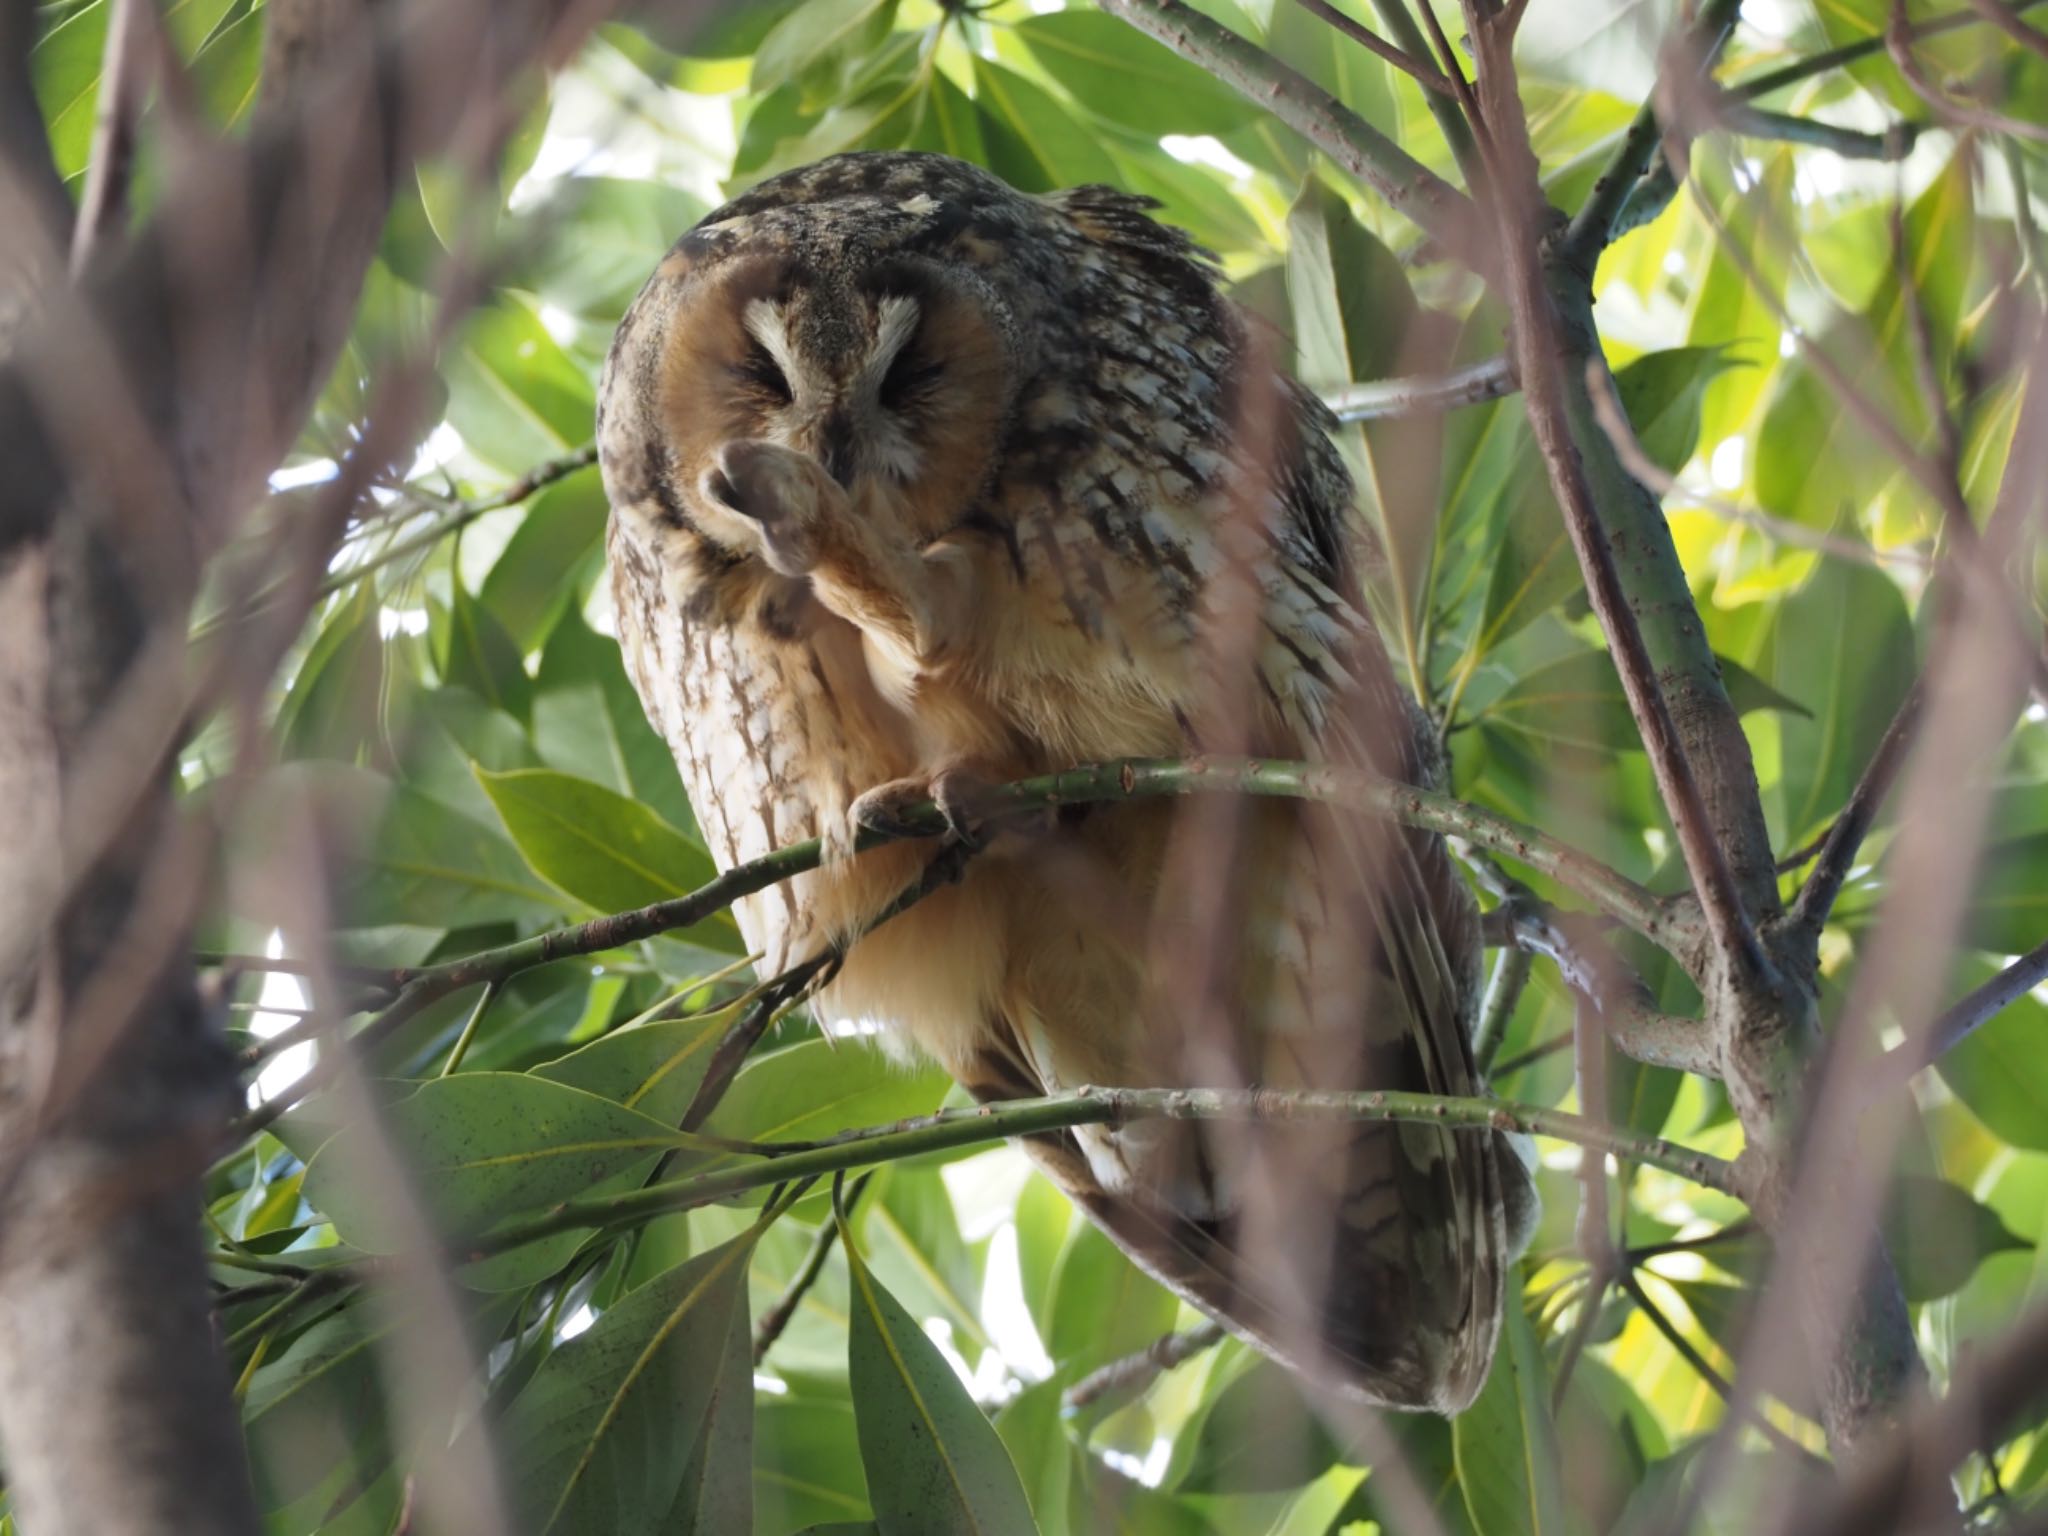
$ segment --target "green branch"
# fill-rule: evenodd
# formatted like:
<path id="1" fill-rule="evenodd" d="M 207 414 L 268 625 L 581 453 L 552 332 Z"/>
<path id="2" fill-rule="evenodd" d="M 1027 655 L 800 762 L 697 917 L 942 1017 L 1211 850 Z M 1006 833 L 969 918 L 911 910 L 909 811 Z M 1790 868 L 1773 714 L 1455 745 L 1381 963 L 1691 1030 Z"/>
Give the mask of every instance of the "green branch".
<path id="1" fill-rule="evenodd" d="M 1704 1153 L 1565 1112 L 1503 1101 L 1390 1091 L 1352 1093 L 1082 1087 L 1072 1093 L 941 1112 L 902 1124 L 856 1132 L 752 1163 L 618 1193 L 575 1200 L 500 1227 L 467 1247 L 474 1255 L 501 1252 L 562 1232 L 619 1227 L 787 1182 L 1015 1137 L 1041 1135 L 1087 1125 L 1119 1125 L 1147 1119 L 1204 1119 L 1428 1123 L 1469 1130 L 1518 1131 L 1563 1141 L 1654 1167 L 1742 1199 L 1747 1185 L 1736 1164 Z"/>
<path id="2" fill-rule="evenodd" d="M 1617 219 L 1650 165 L 1662 135 L 1652 98 L 1642 104 L 1588 198 L 1575 215 L 1561 244 L 1561 255 L 1589 274 L 1600 253 L 1614 236 Z M 1701 74 L 1710 70 L 1740 11 L 1740 0 L 1706 0 L 1690 35 L 1689 48 L 1696 55 Z"/>
<path id="3" fill-rule="evenodd" d="M 1187 760 L 1134 758 L 1102 762 L 990 788 L 985 813 L 993 820 L 1059 806 L 1215 793 L 1309 800 L 1394 819 L 1403 824 L 1463 839 L 1544 875 L 1667 950 L 1684 953 L 1697 940 L 1697 920 L 1685 906 L 1669 902 L 1601 862 L 1519 822 L 1477 806 L 1362 771 L 1320 764 L 1224 758 Z M 819 866 L 821 845 L 811 838 L 735 867 L 688 895 L 549 932 L 431 967 L 390 972 L 390 979 L 419 1007 L 462 988 L 494 981 L 562 959 L 599 953 L 698 923 L 742 898 Z M 942 813 L 929 803 L 903 812 L 902 823 L 911 836 L 934 836 L 948 830 Z M 873 829 L 863 829 L 853 845 L 861 851 L 891 840 Z"/>

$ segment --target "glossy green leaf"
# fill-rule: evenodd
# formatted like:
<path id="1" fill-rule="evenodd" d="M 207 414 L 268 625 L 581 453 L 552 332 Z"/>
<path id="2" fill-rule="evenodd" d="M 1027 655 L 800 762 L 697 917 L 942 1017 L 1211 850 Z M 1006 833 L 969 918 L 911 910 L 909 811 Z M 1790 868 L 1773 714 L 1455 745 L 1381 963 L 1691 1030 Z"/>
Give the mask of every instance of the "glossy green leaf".
<path id="1" fill-rule="evenodd" d="M 511 1214 L 545 1207 L 580 1194 L 625 1169 L 645 1164 L 680 1143 L 673 1128 L 591 1093 L 537 1077 L 504 1073 L 466 1072 L 428 1082 L 389 1111 L 388 1136 L 447 1229 L 459 1235 L 477 1233 Z M 408 1240 L 379 1181 L 377 1156 L 366 1131 L 344 1130 L 312 1159 L 306 1179 L 308 1200 L 330 1216 L 345 1240 L 373 1252 L 394 1252 Z"/>
<path id="2" fill-rule="evenodd" d="M 1884 1235 L 1909 1302 L 1932 1301 L 1962 1288 L 1986 1256 L 1997 1252 L 2030 1247 L 2027 1241 L 2012 1232 L 1996 1212 L 1947 1180 L 1905 1175 L 1889 1190 Z"/>
<path id="3" fill-rule="evenodd" d="M 722 1014 L 705 1019 L 679 1019 L 651 1023 L 614 1031 L 570 1054 L 536 1069 L 538 1075 L 603 1097 L 670 1126 L 681 1120 L 731 1020 Z"/>
<path id="4" fill-rule="evenodd" d="M 1563 1536 L 1567 1529 L 1555 1429 L 1550 1416 L 1550 1380 L 1533 1330 L 1518 1304 L 1506 1307 L 1493 1366 L 1477 1400 L 1452 1422 L 1455 1461 L 1468 1512 L 1479 1536 Z"/>
<path id="5" fill-rule="evenodd" d="M 1248 123 L 1258 109 L 1209 75 L 1116 18 L 1097 11 L 1077 9 L 1030 17 L 1018 23 L 1014 32 L 1040 66 L 1088 110 L 1109 120 L 1154 133 L 1221 134 Z"/>
<path id="6" fill-rule="evenodd" d="M 1141 1270 L 1092 1223 L 1075 1226 L 1054 1272 L 1046 1346 L 1056 1362 L 1076 1372 L 1084 1372 L 1145 1348 L 1172 1329 L 1179 1307 L 1178 1299 Z"/>
<path id="7" fill-rule="evenodd" d="M 1916 670 L 1913 636 L 1902 595 L 1887 577 L 1873 569 L 1841 561 L 1823 561 L 1800 588 L 1782 601 L 1772 633 L 1769 665 L 1762 670 L 1775 688 L 1806 706 L 1808 718 L 1784 717 L 1779 722 L 1784 836 L 1797 843 L 1840 809 L 1877 745 Z"/>
<path id="8" fill-rule="evenodd" d="M 981 134 L 991 169 L 1022 191 L 1047 192 L 1090 183 L 1113 183 L 1116 168 L 1097 140 L 1062 103 L 1034 81 L 991 60 L 976 55 L 973 64 L 976 106 L 981 116 Z"/>
<path id="9" fill-rule="evenodd" d="M 448 685 L 467 689 L 494 708 L 523 721 L 530 713 L 533 689 L 518 647 L 493 612 L 467 593 L 458 583 L 447 616 L 443 678 Z"/>
<path id="10" fill-rule="evenodd" d="M 559 455 L 589 439 L 595 412 L 595 389 L 590 375 L 551 337 L 534 308 L 507 298 L 472 315 L 442 363 L 449 390 L 448 419 L 471 449 L 508 474 L 518 474 L 539 460 Z"/>
<path id="11" fill-rule="evenodd" d="M 1027 1496 L 1000 1438 L 923 1330 L 878 1281 L 849 1244 L 847 1256 L 854 1283 L 847 1358 L 858 1433 L 877 1524 L 884 1536 L 1035 1536 Z"/>
<path id="12" fill-rule="evenodd" d="M 743 1294 L 734 1306 L 696 1443 L 682 1474 L 677 1500 L 661 1528 L 685 1536 L 720 1536 L 753 1528 L 753 1436 L 754 1398 L 752 1338 L 748 1309 Z"/>
<path id="13" fill-rule="evenodd" d="M 599 785 L 548 770 L 536 769 L 503 773 L 477 772 L 513 839 L 537 874 L 601 913 L 622 911 L 683 895 L 714 879 L 716 871 L 705 851 L 642 805 Z M 693 933 L 715 925 L 701 923 Z"/>
<path id="14" fill-rule="evenodd" d="M 511 1406 L 499 1440 L 504 1463 L 511 1472 L 518 1505 L 536 1536 L 600 1536 L 614 1532 L 679 1528 L 663 1521 L 677 1516 L 689 1454 L 709 1420 L 717 1435 L 720 1402 L 726 1395 L 735 1330 L 745 1330 L 745 1269 L 754 1245 L 750 1232 L 653 1280 L 608 1309 L 588 1330 L 557 1348 Z"/>

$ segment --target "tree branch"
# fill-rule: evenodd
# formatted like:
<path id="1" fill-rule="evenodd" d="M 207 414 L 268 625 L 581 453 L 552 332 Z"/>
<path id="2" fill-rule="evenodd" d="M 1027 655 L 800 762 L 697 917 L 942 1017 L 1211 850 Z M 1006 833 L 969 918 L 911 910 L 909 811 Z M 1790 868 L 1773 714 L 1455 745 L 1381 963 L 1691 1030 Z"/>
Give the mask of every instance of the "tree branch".
<path id="1" fill-rule="evenodd" d="M 1137 1396 L 1159 1376 L 1221 1342 L 1226 1333 L 1221 1324 L 1211 1321 L 1189 1330 L 1165 1334 L 1143 1350 L 1108 1363 L 1080 1379 L 1063 1394 L 1063 1406 L 1070 1412 L 1089 1407 L 1110 1396 L 1120 1401 Z"/>
<path id="2" fill-rule="evenodd" d="M 1667 88 L 1660 69 L 1659 87 L 1640 108 L 1586 201 L 1573 218 L 1560 246 L 1561 258 L 1589 274 L 1600 253 L 1614 237 L 1618 217 L 1650 167 L 1662 134 L 1657 107 Z M 1704 76 L 1711 68 L 1740 10 L 1740 0 L 1706 0 L 1686 40 L 1678 45 L 1691 67 Z"/>
<path id="3" fill-rule="evenodd" d="M 1179 0 L 1102 0 L 1102 8 L 1136 27 L 1260 105 L 1328 155 L 1333 162 L 1377 191 L 1391 206 L 1421 228 L 1439 247 L 1479 271 L 1492 261 L 1482 241 L 1482 220 L 1470 200 L 1313 82 L 1281 64 L 1266 52 Z"/>
<path id="4" fill-rule="evenodd" d="M 1660 511 L 1648 493 L 1625 474 L 1596 426 L 1584 383 L 1565 362 L 1596 354 L 1587 279 L 1569 264 L 1546 272 L 1541 262 L 1541 198 L 1514 71 L 1504 43 L 1491 38 L 1481 46 L 1481 86 L 1497 155 L 1514 166 L 1496 164 L 1494 174 L 1505 280 L 1524 401 L 1570 539 L 1675 830 L 1685 865 L 1718 952 L 1752 978 L 1771 972 L 1745 905 L 1745 895 L 1764 916 L 1776 911 L 1775 877 L 1748 745 L 1724 689 Z M 1703 760 L 1718 792 L 1710 810 L 1660 677 L 1687 684 Z M 1658 617 L 1661 657 L 1653 656 L 1638 614 Z M 1631 550 L 1633 583 L 1625 586 L 1616 562 L 1616 547 Z M 1598 497 L 1590 475 L 1604 470 Z M 1740 880 L 1729 854 L 1743 861 Z"/>
<path id="5" fill-rule="evenodd" d="M 1928 1027 L 1925 1045 L 1900 1045 L 1887 1055 L 1887 1061 L 1897 1058 L 1901 1070 L 1884 1076 L 1892 1083 L 1908 1078 L 1967 1039 L 1975 1030 L 2048 979 L 2048 941 L 2044 941 L 1951 1006 Z"/>
<path id="6" fill-rule="evenodd" d="M 1120 1125 L 1147 1119 L 1204 1119 L 1421 1123 L 1475 1131 L 1517 1131 L 1562 1140 L 1659 1168 L 1742 1200 L 1748 1185 L 1737 1165 L 1701 1152 L 1559 1111 L 1504 1101 L 1388 1091 L 1345 1093 L 1085 1087 L 1071 1093 L 943 1111 L 898 1125 L 853 1132 L 760 1161 L 611 1195 L 586 1197 L 501 1226 L 467 1244 L 466 1252 L 500 1253 L 557 1233 L 630 1224 L 786 1182 L 1009 1138 L 1045 1134 L 1086 1125 Z"/>
<path id="7" fill-rule="evenodd" d="M 1787 914 L 1790 923 L 1816 941 L 1854 865 L 1856 857 L 1909 752 L 1919 724 L 1924 688 L 1917 679 L 1899 706 L 1846 804 L 1823 838 L 1813 866 Z"/>
<path id="8" fill-rule="evenodd" d="M 1509 359 L 1501 355 L 1435 377 L 1401 378 L 1351 385 L 1323 396 L 1324 403 L 1342 423 L 1375 420 L 1480 403 L 1513 393 L 1517 386 Z"/>
<path id="9" fill-rule="evenodd" d="M 1880 33 L 1815 54 L 1729 87 L 1731 95 L 1743 100 L 1754 100 L 1886 50 L 1887 34 Z M 1987 17 L 1975 7 L 1928 18 L 1908 28 L 1906 35 L 1913 42 L 1983 22 Z M 2044 4 L 2048 4 L 2048 0 L 2016 0 L 2002 8 L 2014 19 Z"/>

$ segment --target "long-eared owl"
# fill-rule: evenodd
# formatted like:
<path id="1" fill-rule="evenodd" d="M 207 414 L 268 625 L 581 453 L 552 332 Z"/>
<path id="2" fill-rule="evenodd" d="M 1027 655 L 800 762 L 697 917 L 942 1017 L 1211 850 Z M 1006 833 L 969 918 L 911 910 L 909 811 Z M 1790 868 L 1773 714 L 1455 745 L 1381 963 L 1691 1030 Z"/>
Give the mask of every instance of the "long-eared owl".
<path id="1" fill-rule="evenodd" d="M 974 787 L 1112 757 L 1226 752 L 1351 764 L 1413 779 L 1433 771 L 1418 716 L 1398 686 L 1362 600 L 1363 537 L 1326 411 L 1276 370 L 1260 335 L 1221 295 L 1206 257 L 1135 198 L 1101 186 L 1028 197 L 974 166 L 928 153 L 847 154 L 774 177 L 704 218 L 664 258 L 619 327 L 600 392 L 599 455 L 613 511 L 609 545 L 622 648 L 647 711 L 674 751 L 710 849 L 723 868 L 813 835 L 839 851 L 821 869 L 742 901 L 738 921 L 768 975 L 862 929 L 933 856 L 929 839 L 845 854 L 855 823 L 883 826 L 910 800 L 971 807 Z M 857 941 L 815 1009 L 825 1024 L 868 1022 L 928 1053 L 983 1101 L 1106 1085 L 1475 1091 L 1469 1041 L 1480 943 L 1475 911 L 1438 838 L 1300 802 L 1206 797 L 1078 807 L 995 837 L 960 879 Z M 1453 1411 L 1475 1395 L 1492 1354 L 1507 1271 L 1530 1206 L 1526 1172 L 1505 1137 L 1429 1125 L 1155 1120 L 1031 1138 L 1035 1161 L 1138 1263 L 1244 1335 L 1317 1378 L 1390 1405 Z"/>

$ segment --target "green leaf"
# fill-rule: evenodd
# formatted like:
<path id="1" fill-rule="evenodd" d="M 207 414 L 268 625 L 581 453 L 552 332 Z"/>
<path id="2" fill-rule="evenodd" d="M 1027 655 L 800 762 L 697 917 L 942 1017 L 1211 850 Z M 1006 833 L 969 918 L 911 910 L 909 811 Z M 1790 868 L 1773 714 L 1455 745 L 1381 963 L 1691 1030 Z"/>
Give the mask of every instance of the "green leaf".
<path id="1" fill-rule="evenodd" d="M 327 757 L 351 761 L 373 733 L 384 707 L 385 646 L 379 631 L 377 599 L 367 583 L 333 607 L 298 670 L 279 713 L 278 727 L 285 755 L 292 757 Z"/>
<path id="2" fill-rule="evenodd" d="M 532 874 L 514 846 L 499 832 L 409 789 L 393 791 L 366 855 L 345 866 L 341 905 L 349 926 L 413 925 L 424 928 L 452 929 L 496 922 L 538 922 L 561 916 L 568 904 Z M 359 776 L 363 787 L 380 782 L 365 774 Z"/>
<path id="3" fill-rule="evenodd" d="M 1604 750 L 1641 748 L 1642 742 L 1609 654 L 1601 649 L 1571 653 L 1547 664 L 1527 669 L 1484 713 L 1491 725 L 1507 727 L 1537 739 Z M 1719 657 L 1724 682 L 1739 713 L 1768 708 L 1810 718 L 1811 713 L 1729 658 Z"/>
<path id="4" fill-rule="evenodd" d="M 459 344 L 448 349 L 442 367 L 449 389 L 448 419 L 473 451 L 507 473 L 521 473 L 539 460 L 559 455 L 589 439 L 596 410 L 592 378 L 551 337 L 532 307 L 513 297 L 501 297 L 495 304 L 475 311 L 464 326 Z"/>
<path id="5" fill-rule="evenodd" d="M 359 1304 L 320 1319 L 252 1374 L 243 1403 L 243 1415 L 265 1508 L 276 1508 L 293 1502 L 340 1471 L 351 1480 L 371 1480 L 391 1456 L 383 1421 L 383 1393 L 376 1367 L 377 1339 L 389 1326 L 373 1324 Z"/>
<path id="6" fill-rule="evenodd" d="M 709 212 L 701 198 L 667 182 L 577 175 L 527 215 L 537 227 L 533 241 L 516 241 L 507 281 L 568 312 L 608 323 L 615 321 L 646 280 L 653 257 Z"/>
<path id="7" fill-rule="evenodd" d="M 694 1445 L 727 1386 L 727 1369 L 706 1364 L 729 1361 L 734 1331 L 745 1327 L 745 1273 L 756 1235 L 752 1230 L 648 1283 L 604 1312 L 589 1329 L 551 1353 L 508 1411 L 498 1444 L 515 1481 L 517 1503 L 537 1536 L 573 1533 L 577 1536 L 676 1528 L 662 1523 L 677 1507 L 686 1460 L 677 1447 Z"/>
<path id="8" fill-rule="evenodd" d="M 1576 557 L 1550 491 L 1547 470 L 1518 414 L 1512 425 L 1512 463 L 1492 471 L 1502 483 L 1511 507 L 1489 582 L 1475 646 L 1481 656 L 1580 588 L 1581 579 Z M 1712 348 L 1692 347 L 1645 355 L 1615 373 L 1615 387 L 1628 418 L 1653 458 L 1678 464 L 1689 458 L 1698 438 L 1701 400 L 1708 381 L 1729 362 Z"/>
<path id="9" fill-rule="evenodd" d="M 757 1402 L 754 1494 L 757 1523 L 764 1530 L 787 1531 L 810 1524 L 864 1520 L 870 1509 L 852 1402 L 841 1392 L 830 1397 L 762 1394 Z"/>
<path id="10" fill-rule="evenodd" d="M 749 1312 L 743 1297 L 733 1308 L 724 1350 L 717 1367 L 703 1421 L 691 1456 L 683 1471 L 677 1502 L 659 1529 L 681 1536 L 724 1536 L 753 1529 L 753 1426 L 755 1393 Z"/>
<path id="11" fill-rule="evenodd" d="M 695 825 L 670 749 L 650 726 L 631 681 L 626 676 L 617 642 L 592 630 L 576 609 L 565 613 L 549 635 L 538 672 L 534 730 L 536 745 L 549 764 L 604 784 L 650 807 L 675 827 L 693 832 Z M 596 685 L 602 697 L 602 713 L 555 713 L 554 691 Z M 595 757 L 606 765 L 595 769 L 579 766 Z"/>
<path id="12" fill-rule="evenodd" d="M 1999 842 L 1985 850 L 1971 892 L 1968 916 L 1968 940 L 1974 948 L 1998 953 L 2021 954 L 2037 946 L 2048 933 L 2048 833 L 2039 833 Z"/>
<path id="13" fill-rule="evenodd" d="M 944 72 L 933 70 L 918 106 L 916 123 L 904 147 L 949 155 L 977 163 L 988 159 L 974 103 Z"/>
<path id="14" fill-rule="evenodd" d="M 566 1084 L 516 1073 L 468 1072 L 430 1081 L 389 1110 L 388 1135 L 447 1230 L 462 1236 L 479 1233 L 507 1216 L 555 1204 L 583 1193 L 620 1171 L 640 1166 L 683 1141 L 668 1125 Z M 396 1252 L 407 1240 L 375 1171 L 380 1165 L 370 1130 L 349 1127 L 327 1143 L 312 1159 L 306 1177 L 307 1197 L 351 1244 L 372 1252 Z"/>
<path id="15" fill-rule="evenodd" d="M 1091 1222 L 1074 1227 L 1053 1276 L 1049 1327 L 1045 1341 L 1048 1352 L 1063 1367 L 1081 1374 L 1148 1346 L 1172 1329 L 1179 1307 L 1178 1298 L 1148 1276 Z"/>
<path id="16" fill-rule="evenodd" d="M 1510 1296 L 1492 1369 L 1476 1401 L 1453 1421 L 1454 1456 L 1469 1515 L 1479 1536 L 1563 1536 L 1567 1529 L 1556 1439 L 1549 1408 L 1550 1383 L 1533 1330 L 1516 1297 Z"/>
<path id="17" fill-rule="evenodd" d="M 868 1263 L 885 1286 L 924 1316 L 942 1316 L 951 1324 L 964 1355 L 971 1360 L 988 1342 L 979 1314 L 983 1277 L 979 1253 L 964 1240 L 940 1169 L 892 1165 L 878 1171 L 857 1218 Z"/>
<path id="18" fill-rule="evenodd" d="M 1945 1179 L 1909 1175 L 1900 1177 L 1889 1192 L 1884 1227 L 1888 1249 L 1897 1266 L 1907 1300 L 1917 1304 L 1949 1295 L 1967 1283 L 1983 1258 L 1996 1252 L 2032 1246 L 2011 1231 L 1997 1213 Z"/>
<path id="19" fill-rule="evenodd" d="M 1418 307 L 1400 262 L 1386 246 L 1360 224 L 1345 200 L 1317 178 L 1311 178 L 1288 213 L 1287 283 L 1299 355 L 1296 373 L 1311 387 L 1329 388 L 1386 377 L 1394 370 L 1405 333 Z"/>
<path id="20" fill-rule="evenodd" d="M 1992 1132 L 2013 1146 L 2048 1151 L 2048 1053 L 2041 1048 L 2048 1035 L 2048 1006 L 2031 992 L 2019 997 L 1938 1059 L 1936 1068 L 1945 1083 Z M 1987 980 L 1993 966 L 1978 961 L 1965 971 L 1966 981 Z"/>
<path id="21" fill-rule="evenodd" d="M 762 40 L 754 53 L 750 89 L 757 94 L 769 92 L 822 64 L 830 64 L 835 54 L 856 59 L 872 51 L 888 35 L 896 15 L 896 0 L 812 0 L 779 21 Z"/>
<path id="22" fill-rule="evenodd" d="M 918 1324 L 876 1280 L 847 1237 L 844 1241 L 854 1287 L 847 1358 L 859 1441 L 881 1536 L 1036 1536 L 1025 1492 L 999 1436 Z"/>
<path id="23" fill-rule="evenodd" d="M 465 688 L 493 707 L 524 722 L 530 712 L 533 690 L 518 647 L 493 613 L 468 594 L 458 580 L 448 614 L 443 679 L 447 685 Z"/>
<path id="24" fill-rule="evenodd" d="M 1065 87 L 1086 109 L 1109 120 L 1150 133 L 1223 134 L 1252 121 L 1259 109 L 1208 74 L 1114 17 L 1094 10 L 1068 10 L 1022 20 L 1013 31 L 1048 75 Z"/>
<path id="25" fill-rule="evenodd" d="M 1685 346 L 1647 353 L 1624 367 L 1616 376 L 1616 385 L 1634 433 L 1647 456 L 1667 473 L 1676 474 L 1691 458 L 1699 440 L 1703 399 L 1710 384 L 1724 371 L 1739 365 L 1724 346 Z"/>
<path id="26" fill-rule="evenodd" d="M 669 1020 L 617 1030 L 568 1055 L 536 1069 L 539 1076 L 593 1093 L 668 1125 L 677 1124 L 703 1078 L 716 1047 L 731 1022 L 722 1014 L 706 1019 Z"/>
<path id="27" fill-rule="evenodd" d="M 541 491 L 528 505 L 517 528 L 489 572 L 478 594 L 481 604 L 502 624 L 517 656 L 538 648 L 553 626 L 601 567 L 603 537 L 609 507 L 595 466 L 580 470 Z"/>
<path id="28" fill-rule="evenodd" d="M 1084 184 L 1116 182 L 1116 167 L 1094 135 L 1077 121 L 1067 107 L 1031 79 L 977 54 L 972 62 L 976 104 L 981 116 L 981 132 L 990 168 L 1016 188 L 1029 192 L 1047 192 Z"/>
<path id="29" fill-rule="evenodd" d="M 644 806 L 599 785 L 548 770 L 534 769 L 499 773 L 478 770 L 478 778 L 496 806 L 512 839 L 537 874 L 599 912 L 620 912 L 686 894 L 712 881 L 717 871 L 705 851 Z M 687 931 L 700 943 L 720 925 L 709 921 Z"/>
<path id="30" fill-rule="evenodd" d="M 1224 1387 L 1198 1425 L 1183 1475 L 1172 1486 L 1179 1493 L 1230 1494 L 1274 1492 L 1296 1488 L 1318 1477 L 1342 1457 L 1343 1449 L 1305 1398 L 1293 1374 L 1261 1355 Z"/>
<path id="31" fill-rule="evenodd" d="M 876 1050 L 859 1042 L 815 1039 L 755 1058 L 742 1070 L 705 1127 L 707 1132 L 730 1138 L 757 1141 L 817 1139 L 851 1129 L 893 1122 L 936 1111 L 951 1083 L 936 1067 L 925 1065 L 908 1072 Z"/>
<path id="32" fill-rule="evenodd" d="M 1782 841 L 1800 843 L 1840 809 L 1885 731 L 1916 669 L 1913 635 L 1902 594 L 1882 573 L 1846 561 L 1821 561 L 1801 587 L 1781 601 L 1769 643 L 1769 662 L 1763 669 L 1774 687 L 1805 704 L 1810 715 L 1780 720 Z"/>

